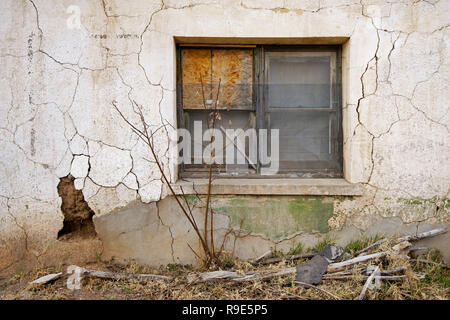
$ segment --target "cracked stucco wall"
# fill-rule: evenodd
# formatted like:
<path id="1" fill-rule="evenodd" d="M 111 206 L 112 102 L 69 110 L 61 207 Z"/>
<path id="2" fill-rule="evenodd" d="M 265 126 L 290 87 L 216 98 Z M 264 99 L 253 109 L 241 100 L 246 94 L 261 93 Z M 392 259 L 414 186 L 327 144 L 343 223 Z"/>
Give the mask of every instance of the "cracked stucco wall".
<path id="1" fill-rule="evenodd" d="M 343 45 L 343 91 L 344 165 L 345 177 L 349 182 L 362 183 L 366 189 L 363 197 L 334 202 L 334 214 L 328 221 L 330 230 L 366 230 L 383 219 L 396 219 L 409 226 L 448 223 L 450 182 L 449 112 L 450 50 L 449 46 L 450 0 L 412 0 L 163 0 L 130 1 L 120 0 L 3 0 L 0 15 L 0 33 L 3 39 L 0 49 L 1 76 L 3 84 L 0 88 L 0 142 L 2 153 L 0 160 L 0 272 L 25 259 L 35 264 L 50 258 L 52 249 L 62 245 L 56 239 L 63 222 L 57 187 L 60 178 L 71 174 L 98 218 L 138 201 L 150 204 L 167 196 L 160 175 L 145 145 L 139 141 L 111 106 L 114 100 L 126 117 L 137 123 L 138 119 L 133 110 L 132 101 L 144 106 L 145 117 L 153 128 L 163 127 L 155 136 L 157 151 L 164 163 L 164 168 L 173 181 L 177 175 L 174 144 L 176 140 L 175 71 L 175 37 L 306 38 L 349 38 Z M 81 15 L 81 29 L 67 28 L 67 8 L 72 5 L 79 6 Z M 162 226 L 178 223 L 171 219 Z M 99 242 L 95 250 L 104 250 Z M 181 240 L 172 236 L 170 243 Z M 258 235 L 263 243 L 270 241 Z"/>

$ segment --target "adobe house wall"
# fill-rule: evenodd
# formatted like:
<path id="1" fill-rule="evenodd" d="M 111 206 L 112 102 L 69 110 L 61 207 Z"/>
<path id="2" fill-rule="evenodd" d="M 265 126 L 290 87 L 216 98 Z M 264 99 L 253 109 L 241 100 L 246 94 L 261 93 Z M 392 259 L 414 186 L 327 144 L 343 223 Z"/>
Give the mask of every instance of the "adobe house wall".
<path id="1" fill-rule="evenodd" d="M 217 227 L 221 230 L 234 227 L 244 215 L 246 236 L 226 244 L 243 258 L 251 258 L 271 247 L 287 250 L 294 242 L 303 241 L 307 248 L 328 234 L 336 237 L 342 244 L 362 234 L 412 232 L 449 224 L 450 158 L 449 136 L 450 66 L 449 29 L 450 1 L 312 0 L 166 0 L 162 1 L 82 0 L 3 0 L 0 15 L 0 70 L 3 81 L 0 93 L 0 273 L 41 264 L 86 261 L 100 255 L 104 257 L 132 258 L 149 264 L 170 263 L 194 263 L 194 257 L 184 242 L 194 241 L 185 221 L 181 219 L 155 165 L 145 159 L 152 159 L 149 151 L 124 122 L 111 105 L 114 100 L 125 116 L 137 123 L 138 119 L 132 108 L 132 100 L 143 106 L 146 120 L 154 126 L 166 125 L 155 137 L 157 151 L 172 182 L 176 182 L 176 66 L 175 47 L 177 42 L 312 44 L 343 44 L 343 106 L 344 175 L 347 183 L 359 185 L 362 194 L 351 196 L 335 194 L 257 195 L 216 195 L 214 207 L 219 209 Z M 61 179 L 70 175 L 94 214 L 94 224 L 98 237 L 66 241 L 58 239 L 64 220 L 58 188 Z M 447 234 L 435 239 L 449 258 L 449 242 Z M 77 29 L 77 11 L 82 25 Z"/>

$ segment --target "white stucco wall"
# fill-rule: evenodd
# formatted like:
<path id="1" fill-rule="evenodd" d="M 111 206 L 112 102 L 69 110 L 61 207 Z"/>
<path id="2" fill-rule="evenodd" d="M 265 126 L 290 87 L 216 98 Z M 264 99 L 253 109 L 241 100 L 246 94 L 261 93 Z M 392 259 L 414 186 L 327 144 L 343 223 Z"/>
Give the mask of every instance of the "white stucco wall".
<path id="1" fill-rule="evenodd" d="M 132 108 L 132 100 L 143 106 L 146 118 L 155 128 L 164 125 L 155 138 L 159 153 L 172 180 L 176 178 L 175 151 L 176 104 L 175 39 L 184 37 L 242 38 L 241 42 L 257 42 L 256 38 L 283 38 L 285 42 L 301 43 L 303 38 L 317 38 L 316 43 L 343 42 L 343 87 L 344 169 L 346 181 L 364 184 L 365 194 L 354 201 L 343 201 L 335 209 L 338 214 L 328 223 L 336 230 L 351 226 L 363 230 L 380 217 L 399 216 L 404 223 L 441 223 L 449 220 L 449 209 L 441 204 L 449 198 L 450 186 L 449 84 L 450 78 L 450 0 L 415 1 L 411 0 L 298 0 L 133 0 L 3 0 L 0 15 L 0 70 L 2 82 L 0 92 L 0 271 L 27 256 L 38 262 L 55 240 L 63 222 L 57 186 L 60 178 L 72 173 L 91 208 L 100 216 L 139 198 L 146 203 L 160 200 L 163 190 L 160 175 L 155 166 L 147 161 L 151 155 L 113 108 L 111 102 L 115 101 L 124 114 L 137 123 L 138 119 Z M 65 11 L 72 5 L 79 6 L 81 15 L 81 29 L 68 29 L 66 20 L 72 16 Z M 427 200 L 416 206 L 402 200 L 418 198 Z"/>

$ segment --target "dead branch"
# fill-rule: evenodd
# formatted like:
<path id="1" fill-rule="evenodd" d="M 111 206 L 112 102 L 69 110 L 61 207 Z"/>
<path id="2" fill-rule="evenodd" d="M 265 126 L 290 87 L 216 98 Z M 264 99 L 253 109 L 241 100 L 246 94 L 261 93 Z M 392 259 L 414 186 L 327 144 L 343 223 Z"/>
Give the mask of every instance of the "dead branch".
<path id="1" fill-rule="evenodd" d="M 379 240 L 363 249 L 362 249 L 356 253 L 357 256 L 361 255 L 366 252 L 373 248 L 374 248 L 378 246 L 387 241 L 387 238 L 382 238 L 384 239 Z"/>
<path id="2" fill-rule="evenodd" d="M 341 270 L 346 267 L 352 265 L 362 262 L 364 262 L 373 259 L 384 257 L 387 253 L 385 252 L 379 252 L 377 253 L 361 256 L 341 262 L 329 264 L 327 270 L 327 272 L 331 273 L 334 272 Z"/>
<path id="3" fill-rule="evenodd" d="M 265 265 L 270 264 L 277 263 L 284 260 L 288 261 L 290 260 L 291 261 L 301 259 L 305 259 L 314 257 L 318 253 L 305 253 L 307 254 L 288 255 L 288 256 L 272 258 L 266 259 L 260 262 L 259 264 Z"/>
<path id="4" fill-rule="evenodd" d="M 447 232 L 448 231 L 444 228 L 438 228 L 440 229 L 435 229 L 413 236 L 415 235 L 404 236 L 397 239 L 396 238 L 396 242 L 411 241 L 416 241 L 427 238 L 439 235 Z M 387 241 L 387 238 L 382 238 L 384 239 L 379 240 L 363 249 L 362 249 L 355 254 L 357 255 L 361 255 L 366 252 L 382 244 Z"/>
<path id="5" fill-rule="evenodd" d="M 375 270 L 372 273 L 367 279 L 360 294 L 355 300 L 362 300 L 365 296 L 366 292 L 369 287 L 369 286 L 375 277 L 376 275 L 380 273 L 380 269 L 378 265 Z"/>
<path id="6" fill-rule="evenodd" d="M 272 255 L 272 250 L 268 250 L 268 251 L 264 253 L 260 256 L 255 259 L 251 262 L 252 265 L 256 265 L 262 260 Z"/>
<path id="7" fill-rule="evenodd" d="M 119 273 L 106 271 L 93 270 L 80 267 L 81 271 L 81 274 L 89 277 L 98 278 L 117 280 L 129 280 L 133 279 L 142 280 L 162 280 L 167 281 L 171 278 L 162 275 L 146 274 Z"/>
<path id="8" fill-rule="evenodd" d="M 325 274 L 324 277 L 331 276 L 335 277 L 336 276 L 343 276 L 360 274 L 362 275 L 366 275 L 370 272 L 368 268 L 362 267 L 364 268 L 359 268 L 351 270 L 343 271 L 339 272 L 335 272 L 330 275 Z M 407 267 L 402 266 L 389 270 L 380 270 L 380 274 L 383 275 L 389 275 L 397 273 L 403 271 L 407 270 Z"/>
<path id="9" fill-rule="evenodd" d="M 362 279 L 366 279 L 370 276 L 361 275 L 347 276 L 338 276 L 326 275 L 321 279 L 324 280 L 339 280 L 356 279 L 360 278 Z M 373 278 L 377 279 L 394 281 L 398 281 L 403 279 L 406 278 L 406 275 L 399 275 L 397 276 L 376 276 Z"/>
<path id="10" fill-rule="evenodd" d="M 195 283 L 199 283 L 216 280 L 220 279 L 227 280 L 232 280 L 238 278 L 242 278 L 243 276 L 238 274 L 238 273 L 230 271 L 212 271 L 214 272 L 198 273 L 190 274 L 187 276 L 187 280 L 189 284 Z"/>
<path id="11" fill-rule="evenodd" d="M 397 241 L 401 242 L 402 241 L 416 241 L 431 237 L 433 237 L 447 232 L 448 231 L 444 228 L 437 228 L 439 229 L 435 229 L 425 232 L 421 233 L 417 235 L 410 235 L 398 238 Z"/>
<path id="12" fill-rule="evenodd" d="M 188 283 L 199 283 L 208 281 L 219 280 L 228 280 L 236 282 L 242 282 L 260 280 L 265 280 L 276 277 L 281 276 L 292 274 L 296 272 L 296 267 L 290 267 L 292 268 L 287 268 L 271 270 L 264 270 L 256 272 L 246 273 L 245 275 L 241 275 L 235 272 L 231 271 L 216 271 L 203 273 L 199 273 L 191 274 L 187 276 Z"/>
<path id="13" fill-rule="evenodd" d="M 30 284 L 36 284 L 41 285 L 46 284 L 50 282 L 54 281 L 58 279 L 62 276 L 62 272 L 58 272 L 60 273 L 50 274 L 46 275 L 39 278 L 31 282 Z"/>
<path id="14" fill-rule="evenodd" d="M 118 108 L 115 101 L 113 101 L 112 104 L 123 120 L 130 126 L 133 131 L 149 148 L 164 181 L 167 185 L 171 193 L 174 197 L 178 205 L 196 233 L 200 241 L 206 257 L 210 258 L 212 257 L 206 238 L 203 238 L 200 231 L 197 226 L 195 219 L 191 219 L 190 215 L 181 202 L 178 195 L 173 189 L 164 171 L 157 155 L 154 148 L 152 140 L 153 136 L 149 134 L 148 129 L 141 107 L 134 101 L 133 101 L 137 108 L 141 123 L 143 127 L 142 131 L 129 121 Z M 209 264 L 209 261 L 206 262 Z"/>

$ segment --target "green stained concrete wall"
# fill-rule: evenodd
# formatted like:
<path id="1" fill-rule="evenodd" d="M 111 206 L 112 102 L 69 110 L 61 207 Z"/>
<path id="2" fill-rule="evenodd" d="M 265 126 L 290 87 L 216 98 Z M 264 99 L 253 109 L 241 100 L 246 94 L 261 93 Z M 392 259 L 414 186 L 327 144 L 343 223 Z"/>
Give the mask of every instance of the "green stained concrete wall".
<path id="1" fill-rule="evenodd" d="M 212 204 L 213 209 L 218 213 L 228 215 L 231 219 L 231 223 L 232 227 L 237 228 L 242 227 L 242 232 L 250 232 L 260 234 L 272 239 L 277 239 L 284 238 L 299 232 L 314 232 L 327 233 L 329 230 L 328 221 L 333 215 L 333 203 L 331 199 L 326 199 L 323 197 L 307 197 L 301 196 L 297 197 L 277 196 L 271 197 L 220 197 L 213 199 Z"/>

